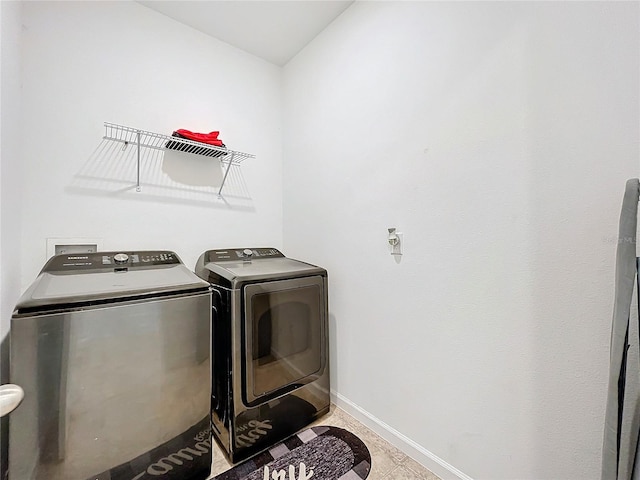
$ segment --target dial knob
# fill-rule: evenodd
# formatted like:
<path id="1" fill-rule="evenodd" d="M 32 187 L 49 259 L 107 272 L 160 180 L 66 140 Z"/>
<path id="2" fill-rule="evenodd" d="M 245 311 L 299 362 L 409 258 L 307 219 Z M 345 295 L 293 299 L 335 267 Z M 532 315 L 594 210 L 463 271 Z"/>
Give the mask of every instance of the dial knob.
<path id="1" fill-rule="evenodd" d="M 122 253 L 115 254 L 113 258 L 116 264 L 123 264 L 127 262 L 129 258 L 130 257 L 126 254 Z"/>
<path id="2" fill-rule="evenodd" d="M 253 251 L 249 249 L 244 249 L 243 252 L 244 257 L 251 258 L 253 254 Z"/>

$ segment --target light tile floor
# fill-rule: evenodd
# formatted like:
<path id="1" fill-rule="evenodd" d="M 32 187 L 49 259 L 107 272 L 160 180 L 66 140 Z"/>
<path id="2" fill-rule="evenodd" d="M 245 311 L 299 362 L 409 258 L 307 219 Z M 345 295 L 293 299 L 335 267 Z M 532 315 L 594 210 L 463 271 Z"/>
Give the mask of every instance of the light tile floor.
<path id="1" fill-rule="evenodd" d="M 346 429 L 358 436 L 366 445 L 372 457 L 372 468 L 366 480 L 441 480 L 436 475 L 386 441 L 341 409 L 332 404 L 329 413 L 316 421 L 311 426 L 321 425 L 334 426 Z M 218 474 L 232 467 L 215 442 L 214 452 L 213 475 Z"/>

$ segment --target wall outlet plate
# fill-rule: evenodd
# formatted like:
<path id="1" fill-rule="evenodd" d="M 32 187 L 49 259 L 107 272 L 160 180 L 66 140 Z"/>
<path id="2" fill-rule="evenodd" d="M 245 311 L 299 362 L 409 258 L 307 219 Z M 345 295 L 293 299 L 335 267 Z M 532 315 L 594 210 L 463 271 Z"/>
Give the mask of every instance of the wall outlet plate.
<path id="1" fill-rule="evenodd" d="M 396 232 L 396 236 L 398 237 L 398 241 L 396 245 L 390 245 L 390 253 L 393 255 L 402 255 L 403 245 L 403 233 L 401 232 Z"/>

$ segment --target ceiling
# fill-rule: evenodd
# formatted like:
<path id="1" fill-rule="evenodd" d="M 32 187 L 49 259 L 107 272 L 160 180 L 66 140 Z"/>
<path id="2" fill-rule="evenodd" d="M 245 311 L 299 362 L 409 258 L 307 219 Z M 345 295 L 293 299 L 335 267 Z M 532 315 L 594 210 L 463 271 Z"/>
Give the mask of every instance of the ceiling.
<path id="1" fill-rule="evenodd" d="M 143 5 L 204 33 L 261 58 L 278 66 L 283 66 L 345 10 L 352 4 L 354 0 L 343 1 L 337 0 L 291 0 L 287 1 L 273 0 L 215 0 L 203 1 L 181 0 L 137 0 Z"/>

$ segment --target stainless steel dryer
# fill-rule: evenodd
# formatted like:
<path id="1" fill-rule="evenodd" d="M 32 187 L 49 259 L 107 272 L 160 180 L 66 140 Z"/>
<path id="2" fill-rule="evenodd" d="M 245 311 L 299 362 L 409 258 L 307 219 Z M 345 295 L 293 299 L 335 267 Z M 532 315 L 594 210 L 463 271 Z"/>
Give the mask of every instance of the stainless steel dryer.
<path id="1" fill-rule="evenodd" d="M 11 321 L 10 340 L 10 382 L 23 387 L 25 395 L 22 404 L 9 415 L 9 480 L 143 480 L 160 477 L 166 479 L 207 479 L 211 466 L 210 420 L 210 287 L 186 268 L 175 253 L 168 251 L 140 251 L 61 255 L 50 258 L 32 285 L 19 300 Z"/>
<path id="2" fill-rule="evenodd" d="M 271 446 L 304 427 L 329 410 L 330 400 L 329 379 L 328 341 L 327 272 L 323 268 L 288 258 L 274 248 L 207 250 L 198 260 L 195 271 L 199 276 L 212 284 L 213 341 L 212 434 L 233 463 L 241 461 Z"/>

